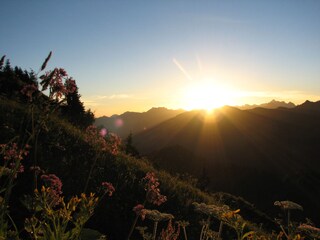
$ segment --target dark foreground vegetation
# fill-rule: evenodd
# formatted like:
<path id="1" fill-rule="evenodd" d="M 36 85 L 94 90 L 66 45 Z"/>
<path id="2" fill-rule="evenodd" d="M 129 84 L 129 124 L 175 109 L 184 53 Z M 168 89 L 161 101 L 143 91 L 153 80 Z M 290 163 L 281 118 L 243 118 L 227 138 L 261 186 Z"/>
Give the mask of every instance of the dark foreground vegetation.
<path id="1" fill-rule="evenodd" d="M 65 70 L 57 68 L 51 71 L 43 72 L 51 56 L 51 52 L 37 73 L 24 71 L 19 68 L 11 68 L 9 61 L 4 65 L 4 56 L 0 62 L 0 141 L 1 145 L 0 172 L 0 239 L 160 239 L 319 239 L 319 229 L 314 226 L 310 220 L 295 222 L 295 214 L 304 210 L 299 204 L 289 201 L 276 201 L 273 207 L 278 208 L 281 219 L 276 221 L 271 217 L 261 212 L 245 200 L 229 194 L 203 192 L 191 184 L 171 175 L 167 172 L 156 170 L 147 159 L 135 158 L 127 150 L 129 144 L 122 144 L 119 138 L 105 129 L 100 129 L 91 125 L 94 119 L 91 111 L 86 111 L 80 98 L 75 80 L 69 77 Z"/>

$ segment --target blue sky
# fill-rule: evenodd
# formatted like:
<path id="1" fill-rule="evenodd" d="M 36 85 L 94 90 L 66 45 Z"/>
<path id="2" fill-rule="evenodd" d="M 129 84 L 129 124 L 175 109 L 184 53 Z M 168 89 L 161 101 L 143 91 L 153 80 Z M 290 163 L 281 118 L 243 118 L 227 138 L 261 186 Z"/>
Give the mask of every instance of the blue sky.
<path id="1" fill-rule="evenodd" d="M 152 107 L 164 106 L 171 108 L 207 108 L 224 104 L 239 105 L 246 103 L 260 103 L 276 99 L 300 103 L 307 99 L 320 100 L 320 1 L 203 1 L 120 1 L 19 1 L 5 1 L 1 2 L 0 41 L 0 55 L 6 54 L 12 64 L 37 71 L 50 50 L 54 52 L 48 68 L 63 67 L 76 79 L 85 105 L 95 111 L 96 115 L 109 115 L 126 111 L 145 111 Z"/>

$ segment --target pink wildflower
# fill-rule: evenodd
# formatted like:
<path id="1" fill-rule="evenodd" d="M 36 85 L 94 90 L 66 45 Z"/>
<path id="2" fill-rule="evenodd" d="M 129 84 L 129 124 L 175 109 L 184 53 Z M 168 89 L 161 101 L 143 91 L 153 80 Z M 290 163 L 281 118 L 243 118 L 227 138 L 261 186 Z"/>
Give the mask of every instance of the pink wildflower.
<path id="1" fill-rule="evenodd" d="M 61 68 L 57 69 L 59 70 L 59 74 L 64 77 L 68 76 L 68 75 L 65 69 Z"/>
<path id="2" fill-rule="evenodd" d="M 12 162 L 9 165 L 9 167 L 11 170 L 13 174 L 14 179 L 15 178 L 17 178 L 17 174 L 19 173 L 23 173 L 24 171 L 24 167 L 19 161 L 18 166 L 19 167 L 16 167 L 16 163 Z"/>
<path id="3" fill-rule="evenodd" d="M 63 95 L 67 93 L 67 91 L 63 83 L 62 84 L 62 79 L 58 78 L 54 78 L 50 83 L 51 88 L 50 89 L 50 97 L 52 98 L 56 98 L 56 100 L 61 99 Z"/>
<path id="4" fill-rule="evenodd" d="M 62 183 L 60 179 L 54 174 L 50 174 L 46 175 L 45 174 L 41 176 L 41 178 L 45 183 L 49 188 L 50 186 L 51 193 L 50 191 L 51 196 L 52 200 L 51 198 L 53 204 L 56 205 L 59 203 L 60 199 L 61 198 L 59 198 L 62 193 Z"/>
<path id="5" fill-rule="evenodd" d="M 115 189 L 111 183 L 107 182 L 102 182 L 102 184 L 101 184 L 104 188 L 105 193 L 109 194 L 108 195 L 108 196 L 112 196 L 112 195 L 115 190 Z"/>
<path id="6" fill-rule="evenodd" d="M 73 93 L 77 90 L 77 86 L 75 80 L 71 79 L 73 78 L 68 78 L 65 82 L 65 86 L 68 93 Z"/>
<path id="7" fill-rule="evenodd" d="M 38 87 L 34 84 L 28 84 L 24 85 L 24 86 L 21 91 L 21 93 L 28 97 L 30 102 L 32 101 L 32 97 L 33 93 L 37 91 L 38 89 Z"/>
<path id="8" fill-rule="evenodd" d="M 21 159 L 22 160 L 24 156 L 27 156 L 29 152 L 28 151 L 29 145 L 26 145 L 24 149 L 18 149 L 18 145 L 16 143 L 12 143 L 10 144 L 2 144 L 1 143 L 0 148 L 2 152 L 4 163 L 5 166 L 9 166 L 9 167 L 12 171 L 14 178 L 16 178 L 18 173 L 20 173 L 24 172 L 24 167 L 21 163 Z"/>
<path id="9" fill-rule="evenodd" d="M 75 82 L 72 78 L 68 78 L 68 75 L 66 71 L 62 68 L 56 68 L 52 71 L 46 72 L 43 76 L 39 77 L 42 79 L 41 86 L 42 84 L 42 91 L 46 90 L 49 86 L 49 97 L 53 99 L 54 98 L 57 100 L 61 99 L 64 96 L 69 93 L 74 93 L 77 89 L 77 87 Z"/>
<path id="10" fill-rule="evenodd" d="M 167 200 L 166 196 L 160 194 L 159 184 L 160 186 L 160 184 L 158 180 L 153 172 L 148 172 L 144 178 L 143 179 L 143 180 L 145 183 L 146 197 L 149 202 L 158 206 L 167 201 Z"/>
<path id="11" fill-rule="evenodd" d="M 98 129 L 95 126 L 91 125 L 92 126 L 88 126 L 86 130 L 85 141 L 87 142 L 96 148 L 101 150 L 103 151 L 107 150 L 107 144 L 104 138 L 98 133 Z"/>
<path id="12" fill-rule="evenodd" d="M 22 164 L 18 164 L 18 167 L 16 171 L 18 172 L 16 173 L 20 173 L 24 172 L 24 166 Z M 16 168 L 16 164 L 14 163 L 10 163 L 9 165 L 11 169 L 15 169 Z"/>
<path id="13" fill-rule="evenodd" d="M 45 174 L 41 176 L 41 179 L 52 189 L 59 195 L 62 194 L 62 183 L 60 179 L 54 174 L 50 174 L 46 175 Z"/>
<path id="14" fill-rule="evenodd" d="M 108 134 L 106 130 L 105 131 L 101 130 L 99 133 L 98 128 L 92 125 L 88 127 L 87 127 L 86 131 L 85 140 L 87 142 L 96 148 L 102 151 L 108 151 L 114 155 L 118 154 L 118 149 L 121 142 L 120 143 L 120 138 L 116 135 L 112 133 Z"/>
<path id="15" fill-rule="evenodd" d="M 115 134 L 114 133 L 110 133 L 108 136 L 109 148 L 110 152 L 114 155 L 117 155 L 118 153 L 119 147 L 121 143 L 121 139 Z"/>
<path id="16" fill-rule="evenodd" d="M 133 209 L 133 210 L 136 214 L 136 215 L 140 216 L 142 220 L 144 220 L 146 215 L 146 210 L 145 210 L 143 205 L 141 204 L 136 205 Z"/>
<path id="17" fill-rule="evenodd" d="M 4 161 L 9 162 L 21 161 L 25 155 L 26 157 L 29 153 L 27 149 L 30 146 L 26 145 L 25 149 L 18 149 L 18 147 L 16 143 L 12 143 L 10 144 L 1 144 L 0 147 L 3 151 L 3 157 Z"/>

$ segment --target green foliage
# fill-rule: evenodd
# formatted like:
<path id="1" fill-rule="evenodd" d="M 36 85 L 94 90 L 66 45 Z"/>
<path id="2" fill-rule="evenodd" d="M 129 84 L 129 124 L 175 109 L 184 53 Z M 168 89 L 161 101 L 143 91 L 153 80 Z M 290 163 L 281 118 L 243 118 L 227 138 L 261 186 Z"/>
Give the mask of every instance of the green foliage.
<path id="1" fill-rule="evenodd" d="M 79 239 L 83 226 L 93 214 L 95 208 L 98 203 L 99 198 L 92 194 L 88 196 L 81 194 L 81 198 L 73 197 L 66 203 L 62 197 L 56 200 L 56 204 L 52 198 L 52 189 L 42 186 L 41 192 L 35 191 L 34 204 L 29 210 L 34 212 L 33 216 L 25 220 L 25 230 L 30 234 L 32 239 L 47 240 L 47 239 L 54 240 L 75 240 Z"/>

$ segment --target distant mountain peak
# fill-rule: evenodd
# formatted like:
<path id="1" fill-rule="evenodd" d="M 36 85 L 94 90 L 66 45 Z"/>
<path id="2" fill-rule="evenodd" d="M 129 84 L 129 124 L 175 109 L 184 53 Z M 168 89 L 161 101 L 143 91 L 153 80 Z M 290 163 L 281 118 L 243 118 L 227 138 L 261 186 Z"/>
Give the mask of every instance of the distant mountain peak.
<path id="1" fill-rule="evenodd" d="M 257 105 L 258 104 L 248 105 L 248 104 L 241 106 L 238 107 L 239 109 L 244 110 L 252 109 L 260 107 L 262 108 L 271 109 L 275 109 L 280 107 L 285 108 L 293 108 L 297 106 L 293 103 L 291 102 L 286 103 L 285 101 L 278 101 L 274 99 L 270 101 L 270 102 Z"/>
<path id="2" fill-rule="evenodd" d="M 305 101 L 305 102 L 300 105 L 299 105 L 295 108 L 298 109 L 308 111 L 320 111 L 320 101 L 313 102 L 308 100 Z"/>
<path id="3" fill-rule="evenodd" d="M 126 137 L 130 132 L 135 134 L 158 124 L 161 122 L 176 116 L 185 111 L 181 110 L 171 110 L 164 107 L 154 107 L 145 112 L 132 112 L 128 111 L 123 113 L 119 115 L 115 114 L 110 117 L 100 117 L 95 119 L 95 125 L 99 126 L 103 126 L 108 129 L 108 130 L 117 134 L 121 137 Z"/>
<path id="4" fill-rule="evenodd" d="M 300 105 L 304 105 L 311 104 L 314 102 L 312 102 L 308 100 L 307 100 L 302 104 Z"/>

